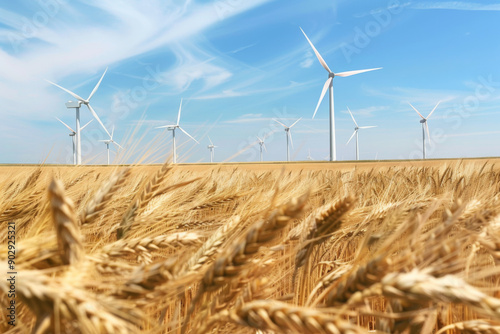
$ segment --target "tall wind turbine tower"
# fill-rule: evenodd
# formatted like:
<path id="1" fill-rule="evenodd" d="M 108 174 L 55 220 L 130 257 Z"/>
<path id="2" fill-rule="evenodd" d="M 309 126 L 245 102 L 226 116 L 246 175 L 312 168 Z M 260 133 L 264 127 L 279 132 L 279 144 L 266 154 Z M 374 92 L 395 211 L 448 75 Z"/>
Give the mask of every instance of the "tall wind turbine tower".
<path id="1" fill-rule="evenodd" d="M 329 122 L 330 132 L 330 161 L 335 161 L 336 159 L 335 127 L 334 108 L 333 81 L 334 77 L 346 77 L 365 72 L 381 69 L 382 68 L 376 68 L 343 72 L 339 73 L 332 72 L 322 57 L 316 49 L 313 44 L 303 30 L 300 28 L 313 50 L 323 68 L 328 72 L 328 78 L 325 83 L 317 105 L 312 118 L 314 118 L 319 107 L 325 95 L 327 90 L 329 90 L 330 106 L 330 118 Z"/>
<path id="2" fill-rule="evenodd" d="M 81 132 L 80 121 L 80 105 L 85 104 L 93 116 L 99 123 L 103 128 L 109 137 L 110 135 L 108 131 L 90 104 L 90 100 L 97 90 L 100 85 L 107 71 L 107 67 L 106 69 L 98 82 L 87 99 L 84 99 L 78 95 L 67 89 L 62 87 L 57 84 L 47 80 L 51 84 L 65 91 L 71 95 L 79 101 L 70 101 L 66 104 L 67 108 L 74 108 L 76 112 L 76 129 L 75 133 L 76 141 L 76 164 L 79 165 L 81 164 L 81 137 L 80 130 Z"/>
<path id="3" fill-rule="evenodd" d="M 427 122 L 430 117 L 436 109 L 441 102 L 440 100 L 426 118 L 410 103 L 409 104 L 417 113 L 421 118 L 420 122 L 422 125 L 422 130 L 423 150 L 423 159 L 426 159 L 426 138 L 425 133 L 427 132 L 429 143 L 430 141 L 430 134 L 428 124 Z"/>
<path id="4" fill-rule="evenodd" d="M 290 143 L 293 149 L 293 142 L 290 129 L 302 119 L 303 118 L 300 118 L 294 122 L 291 126 L 287 126 L 284 124 L 275 119 L 273 120 L 280 124 L 285 128 L 286 138 L 287 145 L 286 146 L 286 151 L 287 161 L 290 161 L 290 156 L 289 145 Z"/>
<path id="5" fill-rule="evenodd" d="M 75 131 L 65 123 L 63 121 L 56 117 L 56 119 L 69 129 L 72 132 L 68 135 L 72 138 L 73 159 L 73 164 L 75 165 L 77 164 L 76 159 L 76 146 L 75 139 L 76 131 Z M 79 129 L 82 131 L 83 131 L 84 128 L 92 122 L 92 120 L 91 120 Z"/>
<path id="6" fill-rule="evenodd" d="M 185 133 L 185 134 L 193 140 L 198 144 L 200 143 L 182 128 L 181 128 L 179 124 L 181 115 L 182 103 L 182 98 L 178 112 L 177 123 L 173 125 L 168 125 L 157 127 L 158 128 L 166 128 L 170 131 L 172 131 L 173 147 L 173 164 L 177 163 L 176 144 L 175 130 L 178 129 Z"/>
<path id="7" fill-rule="evenodd" d="M 110 163 L 110 149 L 109 147 L 111 143 L 115 144 L 117 146 L 122 149 L 123 149 L 117 142 L 113 140 L 114 128 L 114 126 L 111 133 L 110 139 L 106 140 L 100 140 L 100 142 L 104 142 L 106 146 L 107 152 L 107 165 L 111 164 Z"/>
<path id="8" fill-rule="evenodd" d="M 347 108 L 355 125 L 354 132 L 346 144 L 347 146 L 354 136 L 356 136 L 356 160 L 359 160 L 359 142 L 358 133 L 359 129 L 364 129 L 373 128 L 377 126 L 367 126 L 359 127 L 357 123 L 353 116 L 352 112 L 350 110 L 348 106 Z"/>
<path id="9" fill-rule="evenodd" d="M 209 148 L 210 154 L 210 162 L 213 163 L 214 157 L 214 150 L 217 146 L 214 145 L 209 136 L 208 138 L 210 142 L 210 145 L 207 146 L 208 150 Z"/>

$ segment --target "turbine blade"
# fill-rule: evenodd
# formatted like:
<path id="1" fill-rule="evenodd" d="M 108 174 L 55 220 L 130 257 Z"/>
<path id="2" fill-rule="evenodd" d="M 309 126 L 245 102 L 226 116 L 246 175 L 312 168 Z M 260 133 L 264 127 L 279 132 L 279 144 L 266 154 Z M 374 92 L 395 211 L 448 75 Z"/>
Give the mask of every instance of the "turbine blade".
<path id="1" fill-rule="evenodd" d="M 275 119 L 272 119 L 275 121 L 280 124 L 285 128 L 286 128 L 288 127 L 279 121 Z"/>
<path id="2" fill-rule="evenodd" d="M 344 77 L 346 77 L 362 73 L 377 70 L 382 69 L 382 67 L 378 68 L 376 68 L 360 70 L 350 71 L 342 72 L 337 74 L 336 72 L 335 75 L 335 76 Z"/>
<path id="3" fill-rule="evenodd" d="M 365 126 L 363 127 L 359 127 L 359 129 L 363 129 L 374 128 L 378 126 Z"/>
<path id="4" fill-rule="evenodd" d="M 111 136 L 98 116 L 89 103 L 87 106 L 90 111 L 94 117 L 99 123 L 108 135 L 110 138 Z"/>
<path id="5" fill-rule="evenodd" d="M 296 124 L 302 119 L 302 117 L 300 118 L 293 123 L 289 128 L 291 128 Z"/>
<path id="6" fill-rule="evenodd" d="M 421 113 L 410 103 L 408 101 L 408 103 L 418 114 L 422 119 L 425 119 Z"/>
<path id="7" fill-rule="evenodd" d="M 347 146 L 349 143 L 353 138 L 357 132 L 357 130 L 355 130 L 350 138 L 346 144 Z"/>
<path id="8" fill-rule="evenodd" d="M 181 113 L 181 111 L 183 99 L 181 98 L 180 106 L 179 108 L 177 121 L 177 125 L 179 125 Z"/>
<path id="9" fill-rule="evenodd" d="M 288 131 L 288 136 L 289 136 L 292 149 L 294 149 L 293 141 L 292 138 L 291 131 Z"/>
<path id="10" fill-rule="evenodd" d="M 300 28 L 306 38 L 313 50 L 322 66 L 330 73 L 332 72 L 320 54 L 316 49 L 313 44 L 308 37 L 304 31 Z"/>
<path id="11" fill-rule="evenodd" d="M 319 100 L 312 118 L 314 119 L 314 118 L 321 103 L 333 79 L 332 77 L 329 77 L 325 83 Z"/>
<path id="12" fill-rule="evenodd" d="M 427 117 L 427 119 L 430 117 L 439 105 L 441 102 L 442 101 L 439 101 L 434 108 Z"/>
<path id="13" fill-rule="evenodd" d="M 355 123 L 356 127 L 359 127 L 353 116 L 352 112 L 350 110 L 348 106 L 347 108 L 348 110 L 354 123 Z"/>
<path id="14" fill-rule="evenodd" d="M 214 145 L 209 136 L 208 137 L 208 138 L 212 146 L 214 146 Z"/>
<path id="15" fill-rule="evenodd" d="M 45 80 L 49 83 L 65 91 L 71 95 L 75 98 L 82 102 L 86 101 L 83 98 L 67 89 L 57 84 L 47 80 Z"/>
<path id="16" fill-rule="evenodd" d="M 71 132 L 76 133 L 72 128 L 61 120 L 59 118 L 55 117 L 56 119 L 68 128 Z"/>
<path id="17" fill-rule="evenodd" d="M 157 129 L 161 128 L 176 127 L 176 125 L 167 125 L 163 126 L 155 127 Z"/>
<path id="18" fill-rule="evenodd" d="M 80 130 L 82 130 L 94 120 L 91 120 L 82 127 L 81 128 Z"/>
<path id="19" fill-rule="evenodd" d="M 101 83 L 108 69 L 108 67 L 107 67 L 104 72 L 99 81 L 96 85 L 91 93 L 88 98 L 87 101 L 91 101 L 90 100 L 97 90 Z"/>
<path id="20" fill-rule="evenodd" d="M 259 142 L 263 142 L 263 141 L 260 137 L 256 136 L 259 141 Z"/>
<path id="21" fill-rule="evenodd" d="M 180 127 L 178 128 L 183 132 L 198 144 L 200 143 L 193 137 L 183 129 Z"/>
<path id="22" fill-rule="evenodd" d="M 267 152 L 267 148 L 265 144 L 263 144 L 263 147 L 266 152 Z"/>
<path id="23" fill-rule="evenodd" d="M 123 149 L 123 147 L 116 142 L 114 141 L 111 142 L 113 143 L 119 147 L 119 148 Z"/>
<path id="24" fill-rule="evenodd" d="M 114 130 L 114 126 L 113 126 L 110 139 L 112 140 L 113 138 Z"/>

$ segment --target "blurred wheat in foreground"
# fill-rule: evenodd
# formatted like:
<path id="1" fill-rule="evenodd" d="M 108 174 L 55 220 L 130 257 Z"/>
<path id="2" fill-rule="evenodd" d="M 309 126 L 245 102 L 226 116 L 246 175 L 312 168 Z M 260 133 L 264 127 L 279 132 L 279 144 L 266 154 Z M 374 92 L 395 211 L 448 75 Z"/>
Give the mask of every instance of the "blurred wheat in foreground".
<path id="1" fill-rule="evenodd" d="M 228 167 L 207 167 L 205 171 L 185 171 L 166 164 L 161 167 L 103 168 L 27 167 L 0 173 L 1 268 L 7 268 L 7 222 L 15 222 L 17 234 L 17 327 L 12 327 L 6 322 L 8 281 L 0 280 L 0 293 L 2 304 L 0 333 L 335 333 L 500 333 L 500 199 L 500 171 L 489 163 L 451 162 L 447 165 L 431 167 L 382 167 L 316 171 L 291 169 L 283 171 L 245 171 Z"/>

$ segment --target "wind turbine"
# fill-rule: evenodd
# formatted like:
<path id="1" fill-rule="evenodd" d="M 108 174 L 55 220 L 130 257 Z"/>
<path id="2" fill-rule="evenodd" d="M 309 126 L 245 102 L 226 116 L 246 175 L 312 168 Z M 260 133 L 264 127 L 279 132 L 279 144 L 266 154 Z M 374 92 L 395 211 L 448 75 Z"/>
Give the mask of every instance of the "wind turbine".
<path id="1" fill-rule="evenodd" d="M 346 144 L 347 146 L 354 136 L 356 136 L 356 160 L 359 160 L 359 142 L 358 133 L 359 129 L 364 129 L 373 128 L 377 126 L 366 126 L 360 127 L 355 120 L 352 113 L 349 108 L 348 106 L 347 108 L 355 125 L 354 132 Z"/>
<path id="2" fill-rule="evenodd" d="M 76 132 L 70 127 L 65 123 L 63 121 L 56 117 L 56 119 L 69 129 L 72 132 L 68 135 L 72 138 L 73 158 L 73 164 L 76 165 L 76 151 L 75 138 Z M 79 129 L 82 130 L 93 121 L 91 120 Z"/>
<path id="3" fill-rule="evenodd" d="M 300 28 L 313 50 L 323 68 L 328 72 L 328 78 L 325 83 L 317 105 L 312 118 L 314 118 L 319 107 L 325 95 L 327 90 L 329 90 L 330 106 L 330 161 L 335 161 L 336 159 L 335 129 L 334 108 L 333 81 L 334 77 L 346 77 L 370 71 L 381 69 L 382 68 L 377 68 L 334 73 L 328 66 L 303 30 Z"/>
<path id="4" fill-rule="evenodd" d="M 166 128 L 170 131 L 172 131 L 173 145 L 173 163 L 177 163 L 176 154 L 176 142 L 175 131 L 177 128 L 183 132 L 198 144 L 200 143 L 182 128 L 181 128 L 179 124 L 180 120 L 182 104 L 182 98 L 181 101 L 178 113 L 177 122 L 175 125 L 168 125 L 157 127 L 158 128 Z"/>
<path id="5" fill-rule="evenodd" d="M 78 95 L 67 89 L 62 87 L 57 84 L 47 80 L 46 81 L 55 86 L 65 91 L 71 95 L 79 101 L 75 102 L 70 101 L 65 105 L 69 108 L 75 108 L 76 112 L 76 129 L 75 133 L 76 139 L 76 164 L 79 165 L 81 164 L 81 137 L 80 130 L 81 132 L 80 121 L 80 108 L 81 104 L 85 104 L 93 116 L 99 123 L 103 128 L 108 135 L 111 136 L 90 104 L 90 100 L 97 90 L 101 83 L 105 74 L 106 74 L 108 68 L 106 68 L 98 83 L 96 85 L 87 99 L 84 99 Z"/>
<path id="6" fill-rule="evenodd" d="M 264 149 L 267 153 L 267 148 L 266 148 L 264 140 L 265 140 L 265 138 L 264 136 L 261 140 L 261 138 L 257 136 L 258 141 L 259 139 L 260 151 L 260 160 L 262 163 L 263 159 L 263 151 Z"/>
<path id="7" fill-rule="evenodd" d="M 107 165 L 111 164 L 110 163 L 110 149 L 109 147 L 111 143 L 115 144 L 116 145 L 120 148 L 123 149 L 118 143 L 113 140 L 114 128 L 113 126 L 113 128 L 110 137 L 110 139 L 106 140 L 99 140 L 100 142 L 104 142 L 106 146 L 107 152 Z"/>
<path id="8" fill-rule="evenodd" d="M 214 157 L 214 150 L 217 146 L 214 145 L 209 136 L 208 138 L 210 142 L 210 146 L 209 144 L 207 147 L 210 151 L 210 162 L 213 163 Z"/>
<path id="9" fill-rule="evenodd" d="M 310 149 L 308 149 L 308 154 L 306 158 L 307 160 L 312 161 L 314 160 L 311 155 Z"/>
<path id="10" fill-rule="evenodd" d="M 275 119 L 273 119 L 273 120 L 282 125 L 285 129 L 286 136 L 287 142 L 287 161 L 291 161 L 289 159 L 289 142 L 291 145 L 293 149 L 293 142 L 290 130 L 295 124 L 299 122 L 302 118 L 300 118 L 294 122 L 291 126 L 287 126 L 284 124 Z"/>
<path id="11" fill-rule="evenodd" d="M 430 134 L 428 126 L 427 121 L 436 109 L 441 102 L 440 100 L 426 118 L 410 103 L 409 104 L 418 114 L 421 118 L 420 122 L 422 125 L 423 146 L 423 159 L 426 159 L 426 148 L 425 141 L 426 141 L 425 134 L 426 130 L 427 132 L 428 138 L 430 143 Z"/>

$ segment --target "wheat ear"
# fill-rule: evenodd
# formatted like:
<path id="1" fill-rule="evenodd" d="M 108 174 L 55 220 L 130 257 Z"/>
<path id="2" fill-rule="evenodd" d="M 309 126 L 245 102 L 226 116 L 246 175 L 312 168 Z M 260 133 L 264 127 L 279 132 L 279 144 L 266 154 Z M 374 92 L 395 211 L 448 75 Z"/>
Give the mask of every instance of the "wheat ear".
<path id="1" fill-rule="evenodd" d="M 332 205 L 330 205 L 320 211 L 314 219 L 310 227 L 302 247 L 298 252 L 295 260 L 296 264 L 296 268 L 302 267 L 306 262 L 312 251 L 313 247 L 321 243 L 332 233 L 339 229 L 342 223 L 341 218 L 352 209 L 355 201 L 353 197 L 349 196 Z"/>
<path id="2" fill-rule="evenodd" d="M 138 197 L 132 201 L 123 217 L 119 227 L 117 231 L 117 239 L 122 239 L 129 230 L 137 214 L 138 209 L 145 206 L 155 195 L 161 184 L 167 174 L 172 168 L 168 163 L 165 163 L 155 174 L 145 186 Z"/>
<path id="3" fill-rule="evenodd" d="M 349 300 L 346 306 L 350 306 L 364 302 L 365 298 L 377 295 L 382 295 L 389 298 L 397 298 L 411 302 L 435 302 L 456 303 L 463 304 L 476 309 L 479 313 L 486 314 L 500 321 L 500 299 L 495 298 L 487 295 L 476 288 L 468 284 L 462 279 L 452 275 L 448 275 L 437 278 L 427 272 L 432 272 L 432 268 L 426 271 L 415 269 L 408 273 L 399 273 L 395 272 L 386 275 L 380 282 L 365 290 L 356 292 Z"/>
<path id="4" fill-rule="evenodd" d="M 159 250 L 160 248 L 169 247 L 192 246 L 201 243 L 201 234 L 194 232 L 180 232 L 168 235 L 160 235 L 153 237 L 136 238 L 128 240 L 122 239 L 107 245 L 102 248 L 102 252 L 105 257 L 121 257 L 129 254 L 133 254 L 137 255 L 147 263 L 151 263 L 150 256 L 151 258 L 150 252 L 154 250 Z"/>
<path id="5" fill-rule="evenodd" d="M 53 220 L 56 229 L 60 254 L 63 264 L 74 264 L 84 257 L 84 253 L 79 228 L 77 224 L 72 201 L 65 195 L 62 183 L 57 180 L 53 180 L 49 187 L 49 195 Z"/>
<path id="6" fill-rule="evenodd" d="M 131 170 L 128 168 L 118 173 L 114 173 L 109 179 L 97 192 L 92 199 L 88 204 L 85 210 L 81 215 L 80 220 L 82 225 L 92 223 L 99 215 L 109 204 L 113 196 L 120 188 L 126 180 L 130 174 Z"/>
<path id="7" fill-rule="evenodd" d="M 278 333 L 290 333 L 325 334 L 323 333 L 333 334 L 346 333 L 344 334 L 367 333 L 364 329 L 334 316 L 313 308 L 297 307 L 283 302 L 268 300 L 257 300 L 242 305 L 241 307 L 233 310 L 226 310 L 209 320 L 206 327 L 199 330 L 198 333 L 207 333 L 216 323 L 223 322 L 228 322 L 263 331 L 272 331 Z"/>
<path id="8" fill-rule="evenodd" d="M 218 256 L 205 274 L 200 287 L 196 295 L 191 304 L 182 327 L 182 332 L 185 332 L 188 321 L 198 302 L 204 293 L 216 290 L 230 281 L 241 272 L 243 268 L 258 251 L 261 246 L 277 237 L 277 233 L 284 228 L 294 218 L 301 214 L 308 197 L 308 193 L 300 197 L 295 198 L 286 204 L 272 211 L 266 219 L 257 223 L 252 226 L 241 240 L 232 245 L 228 251 Z"/>

